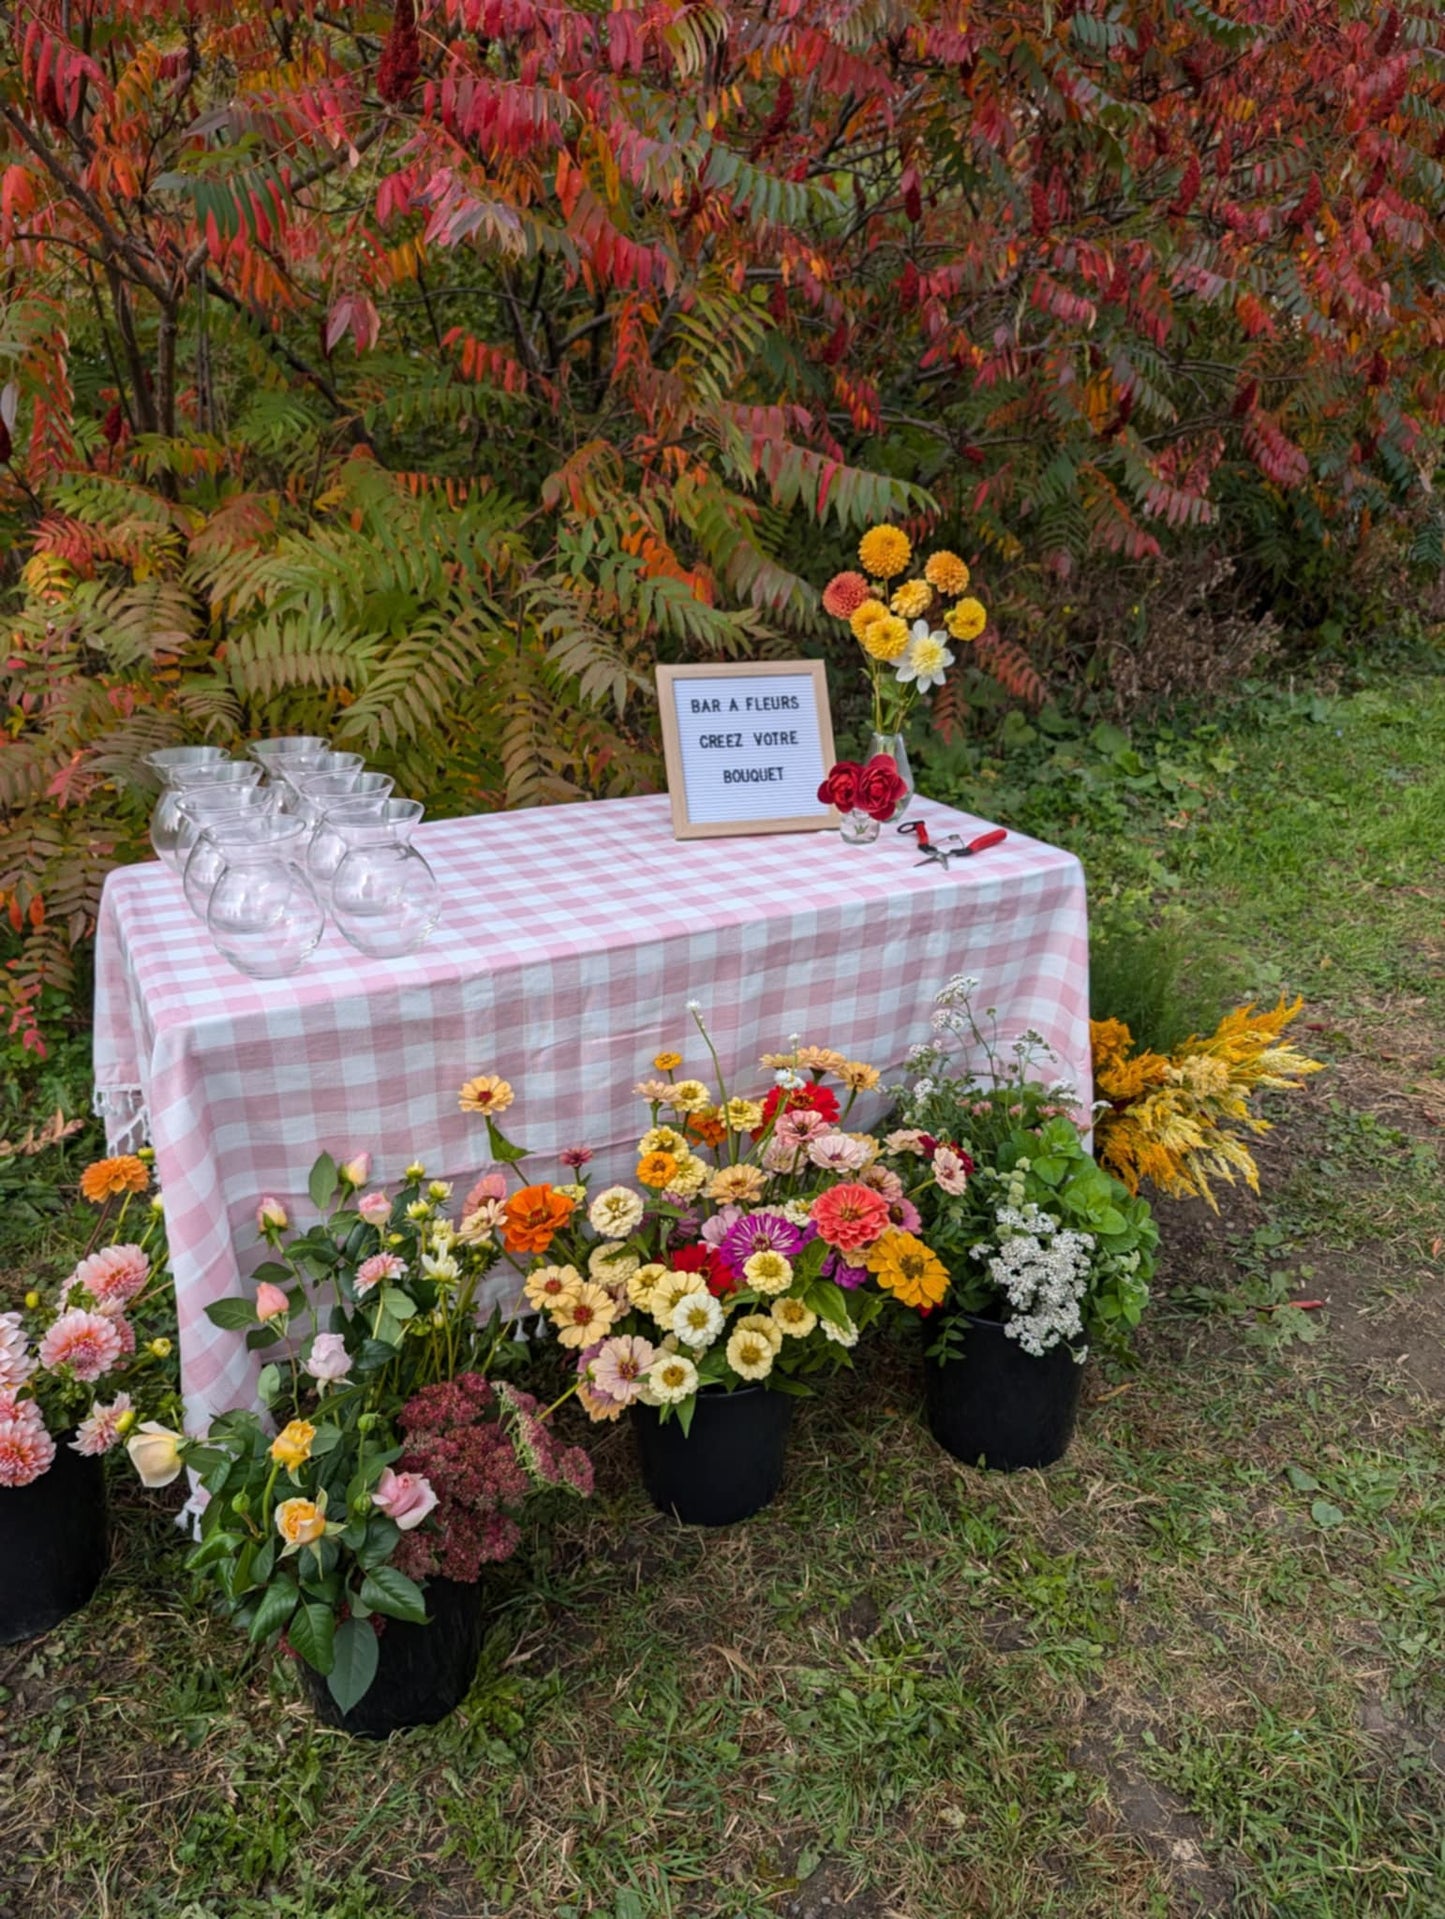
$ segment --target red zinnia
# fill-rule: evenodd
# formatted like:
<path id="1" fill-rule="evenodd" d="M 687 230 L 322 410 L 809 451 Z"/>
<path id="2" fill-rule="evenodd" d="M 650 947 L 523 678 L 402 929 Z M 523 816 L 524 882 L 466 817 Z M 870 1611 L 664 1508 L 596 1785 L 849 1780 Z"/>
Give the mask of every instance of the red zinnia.
<path id="1" fill-rule="evenodd" d="M 673 1270 L 703 1274 L 709 1292 L 715 1297 L 723 1299 L 738 1288 L 739 1279 L 716 1250 L 701 1243 L 669 1251 L 667 1258 Z"/>
<path id="2" fill-rule="evenodd" d="M 815 1111 L 831 1124 L 838 1120 L 840 1112 L 838 1101 L 832 1089 L 815 1082 L 800 1088 L 790 1090 L 775 1085 L 768 1093 L 763 1102 L 763 1126 L 754 1131 L 753 1137 L 757 1138 L 778 1113 L 805 1110 Z"/>

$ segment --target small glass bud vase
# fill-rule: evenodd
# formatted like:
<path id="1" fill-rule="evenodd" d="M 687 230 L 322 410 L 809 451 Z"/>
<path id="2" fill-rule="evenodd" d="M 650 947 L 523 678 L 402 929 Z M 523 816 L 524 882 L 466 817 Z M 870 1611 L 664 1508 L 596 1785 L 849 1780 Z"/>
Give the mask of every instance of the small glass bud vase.
<path id="1" fill-rule="evenodd" d="M 853 809 L 843 814 L 840 826 L 840 836 L 846 845 L 867 845 L 876 842 L 881 832 L 881 823 L 863 810 Z"/>
<path id="2" fill-rule="evenodd" d="M 904 783 L 906 790 L 896 806 L 894 817 L 900 819 L 905 816 L 916 790 L 916 783 L 907 753 L 905 737 L 902 733 L 885 733 L 875 732 L 871 735 L 868 751 L 869 758 L 879 755 L 890 755 L 894 760 L 898 775 Z"/>

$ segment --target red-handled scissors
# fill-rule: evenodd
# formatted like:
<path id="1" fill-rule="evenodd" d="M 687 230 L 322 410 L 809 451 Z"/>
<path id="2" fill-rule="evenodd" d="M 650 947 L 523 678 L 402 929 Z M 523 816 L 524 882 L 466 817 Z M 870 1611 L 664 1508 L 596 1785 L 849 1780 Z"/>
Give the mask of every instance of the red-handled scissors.
<path id="1" fill-rule="evenodd" d="M 920 821 L 909 821 L 900 825 L 896 830 L 901 834 L 911 834 L 915 836 L 917 847 L 923 856 L 915 865 L 938 864 L 947 869 L 949 861 L 954 857 L 968 857 L 999 843 L 1007 838 L 1007 831 L 998 827 L 966 843 L 957 835 L 952 835 L 945 845 L 936 845 L 931 841 L 926 824 Z"/>

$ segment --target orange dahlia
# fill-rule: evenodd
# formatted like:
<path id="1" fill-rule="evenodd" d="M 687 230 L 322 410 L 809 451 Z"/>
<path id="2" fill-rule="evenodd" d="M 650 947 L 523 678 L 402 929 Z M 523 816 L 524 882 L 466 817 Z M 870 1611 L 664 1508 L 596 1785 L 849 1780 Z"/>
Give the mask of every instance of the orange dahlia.
<path id="1" fill-rule="evenodd" d="M 98 1205 L 115 1196 L 146 1191 L 150 1182 L 150 1175 L 144 1163 L 135 1155 L 124 1155 L 95 1162 L 81 1175 L 80 1190 L 85 1199 Z"/>

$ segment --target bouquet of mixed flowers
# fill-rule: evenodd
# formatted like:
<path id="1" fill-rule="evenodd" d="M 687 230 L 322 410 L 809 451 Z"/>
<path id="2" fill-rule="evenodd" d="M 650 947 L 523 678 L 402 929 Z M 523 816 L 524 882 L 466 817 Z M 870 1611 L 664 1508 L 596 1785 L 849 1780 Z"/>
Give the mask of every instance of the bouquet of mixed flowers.
<path id="1" fill-rule="evenodd" d="M 587 1149 L 562 1156 L 580 1176 L 572 1186 L 528 1186 L 496 1202 L 487 1222 L 524 1278 L 523 1302 L 547 1320 L 561 1344 L 577 1352 L 577 1396 L 593 1421 L 611 1420 L 639 1402 L 689 1429 L 698 1392 L 755 1386 L 806 1394 L 805 1376 L 843 1362 L 883 1303 L 868 1276 L 898 1274 L 930 1255 L 916 1236 L 919 1218 L 884 1142 L 847 1124 L 854 1101 L 880 1083 L 876 1069 L 824 1047 L 791 1043 L 788 1051 L 763 1057 L 773 1082 L 758 1096 L 731 1094 L 696 1002 L 688 1005 L 711 1058 L 714 1080 L 676 1076 L 682 1055 L 663 1052 L 636 1091 L 649 1106 L 651 1123 L 638 1140 L 634 1179 L 592 1193 L 586 1182 Z"/>
<path id="2" fill-rule="evenodd" d="M 948 641 L 966 644 L 979 639 L 989 620 L 983 603 L 968 593 L 970 574 L 966 563 L 944 548 L 930 554 L 918 575 L 904 578 L 916 560 L 911 540 L 900 528 L 875 526 L 864 533 L 858 549 L 863 572 L 845 571 L 835 576 L 822 593 L 825 611 L 848 623 L 865 654 L 873 690 L 873 731 L 884 736 L 900 733 L 919 694 L 943 685 L 954 658 Z"/>
<path id="3" fill-rule="evenodd" d="M 969 1314 L 1002 1321 L 1005 1334 L 1036 1357 L 1065 1342 L 1081 1362 L 1093 1340 L 1121 1350 L 1146 1306 L 1159 1235 L 1148 1205 L 1092 1159 L 1075 1116 L 1077 1094 L 1066 1082 L 1039 1077 L 1049 1053 L 1039 1034 L 1025 1033 L 1001 1056 L 996 1033 L 985 1033 L 971 1007 L 978 981 L 958 975 L 938 995 L 933 1021 L 936 1038 L 910 1054 L 911 1082 L 901 1089 L 904 1126 L 888 1143 L 925 1161 L 928 1175 L 912 1191 L 929 1241 L 944 1265 L 936 1296 L 907 1302 L 936 1315 L 930 1357 L 946 1362 L 963 1350 Z"/>
<path id="4" fill-rule="evenodd" d="M 533 1492 L 549 1486 L 590 1493 L 592 1467 L 583 1452 L 556 1444 L 534 1399 L 493 1375 L 518 1351 L 497 1315 L 481 1325 L 475 1292 L 491 1256 L 465 1220 L 486 1203 L 496 1181 L 484 1179 L 467 1197 L 460 1225 L 446 1211 L 452 1188 L 413 1164 L 396 1196 L 368 1190 L 369 1154 L 339 1164 L 324 1154 L 312 1170 L 309 1193 L 322 1218 L 294 1234 L 284 1205 L 268 1197 L 258 1206 L 258 1229 L 274 1256 L 256 1269 L 253 1295 L 209 1307 L 214 1324 L 247 1331 L 248 1344 L 280 1353 L 261 1372 L 260 1393 L 270 1417 L 248 1410 L 225 1413 L 200 1440 L 154 1430 L 129 1441 L 132 1458 L 147 1484 L 163 1483 L 186 1465 L 197 1473 L 206 1499 L 191 1567 L 210 1571 L 231 1614 L 256 1643 L 280 1640 L 321 1675 L 343 1713 L 363 1698 L 378 1668 L 377 1633 L 386 1617 L 425 1624 L 427 1577 L 476 1582 L 484 1566 L 508 1559 L 521 1540 L 516 1515 Z"/>
<path id="5" fill-rule="evenodd" d="M 167 1409 L 174 1392 L 166 1362 L 173 1348 L 169 1337 L 137 1338 L 136 1322 L 168 1289 L 159 1199 L 147 1197 L 151 1174 L 144 1158 L 129 1155 L 97 1162 L 82 1174 L 81 1195 L 102 1209 L 84 1255 L 53 1296 L 29 1290 L 21 1308 L 0 1313 L 0 1488 L 23 1487 L 41 1478 L 54 1463 L 59 1443 L 86 1457 L 107 1454 L 132 1430 L 147 1431 L 143 1413 Z"/>

